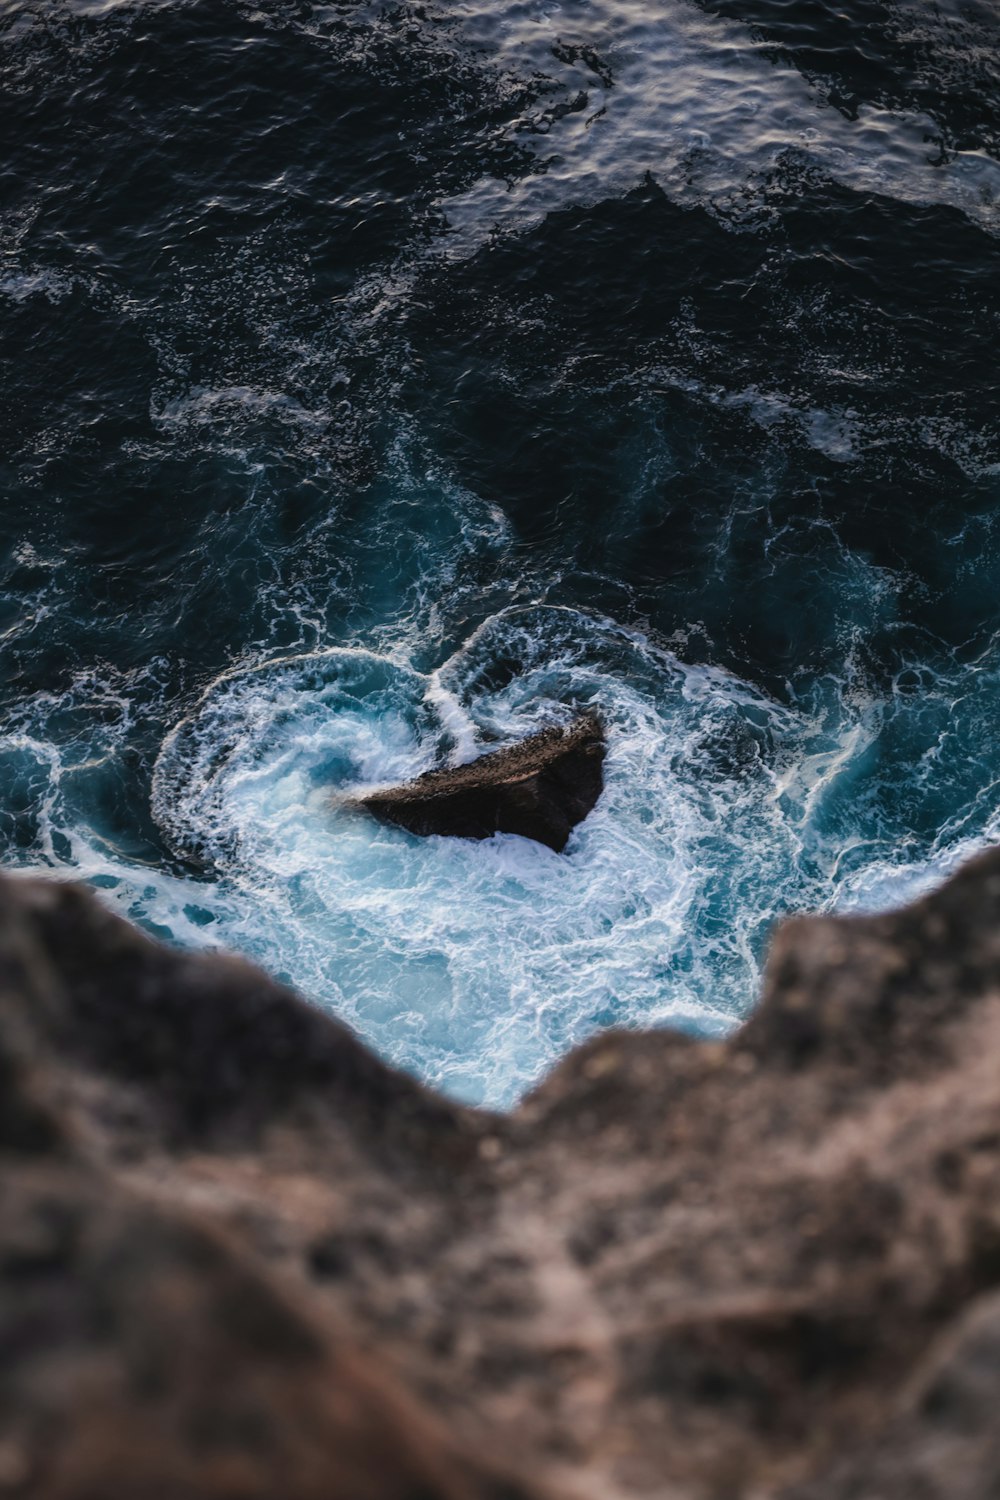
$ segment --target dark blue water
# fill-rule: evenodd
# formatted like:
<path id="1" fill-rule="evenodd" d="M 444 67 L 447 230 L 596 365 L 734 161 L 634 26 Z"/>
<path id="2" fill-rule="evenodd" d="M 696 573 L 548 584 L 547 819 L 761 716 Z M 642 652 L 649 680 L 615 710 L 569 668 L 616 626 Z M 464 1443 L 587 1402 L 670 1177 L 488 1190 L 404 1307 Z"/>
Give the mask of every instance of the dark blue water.
<path id="1" fill-rule="evenodd" d="M 87 878 L 118 908 L 174 942 L 240 948 L 347 1019 L 385 1054 L 464 1097 L 509 1101 L 574 1041 L 603 1025 L 659 1023 L 720 1033 L 752 1006 L 770 925 L 788 909 L 887 906 L 910 898 L 1000 831 L 1000 423 L 1000 21 L 992 4 L 804 0 L 466 0 L 420 5 L 214 0 L 9 0 L 0 6 L 0 668 L 0 845 L 7 865 Z M 588 702 L 608 723 L 607 791 L 564 855 L 504 835 L 482 844 L 415 838 L 345 813 L 337 797 L 512 738 Z"/>

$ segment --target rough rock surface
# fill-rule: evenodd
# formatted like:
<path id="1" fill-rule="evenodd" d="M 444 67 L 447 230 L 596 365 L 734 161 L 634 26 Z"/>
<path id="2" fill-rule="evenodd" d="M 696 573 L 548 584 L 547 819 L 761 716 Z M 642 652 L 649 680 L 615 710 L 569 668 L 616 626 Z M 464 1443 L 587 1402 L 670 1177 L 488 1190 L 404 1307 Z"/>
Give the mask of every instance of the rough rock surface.
<path id="1" fill-rule="evenodd" d="M 603 789 L 604 731 L 599 719 L 589 712 L 578 717 L 570 726 L 547 728 L 506 749 L 490 752 L 463 766 L 430 771 L 402 786 L 386 789 L 358 798 L 356 802 L 378 817 L 420 835 L 437 834 L 482 839 L 499 832 L 518 834 L 545 844 L 561 853 L 573 828 L 591 811 Z"/>
<path id="2" fill-rule="evenodd" d="M 661 1033 L 609 1033 L 572 1053 L 510 1117 L 456 1107 L 378 1062 L 343 1027 L 237 960 L 169 951 L 128 928 L 79 887 L 7 879 L 0 893 L 0 1494 L 43 1500 L 608 1500 L 646 1496 L 664 1500 L 979 1500 L 1000 1490 L 1000 851 L 978 859 L 931 897 L 893 916 L 791 920 L 775 936 L 762 1005 L 747 1025 L 724 1044 Z"/>

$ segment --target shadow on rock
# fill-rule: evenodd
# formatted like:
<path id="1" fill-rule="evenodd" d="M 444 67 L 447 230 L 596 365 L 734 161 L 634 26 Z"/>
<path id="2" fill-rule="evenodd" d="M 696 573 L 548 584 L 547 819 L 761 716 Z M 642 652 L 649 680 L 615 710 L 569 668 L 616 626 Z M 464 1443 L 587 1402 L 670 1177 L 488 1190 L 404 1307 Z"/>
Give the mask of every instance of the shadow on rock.
<path id="1" fill-rule="evenodd" d="M 488 838 L 498 832 L 522 835 L 562 852 L 574 827 L 589 814 L 603 790 L 604 730 L 596 715 L 584 714 L 567 727 L 549 727 L 508 748 L 484 755 L 467 765 L 430 771 L 403 786 L 381 790 L 358 798 L 355 802 L 382 820 L 423 836 L 436 834 L 477 839 Z"/>

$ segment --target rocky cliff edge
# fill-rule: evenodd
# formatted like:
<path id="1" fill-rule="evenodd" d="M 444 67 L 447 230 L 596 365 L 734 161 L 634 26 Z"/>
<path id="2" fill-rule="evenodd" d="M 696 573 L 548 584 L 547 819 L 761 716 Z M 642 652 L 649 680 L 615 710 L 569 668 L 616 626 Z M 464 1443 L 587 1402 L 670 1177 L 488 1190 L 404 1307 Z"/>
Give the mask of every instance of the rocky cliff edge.
<path id="1" fill-rule="evenodd" d="M 748 1024 L 722 1044 L 661 1032 L 605 1034 L 574 1052 L 508 1117 L 462 1109 L 382 1064 L 342 1026 L 240 961 L 165 949 L 118 920 L 81 887 L 16 878 L 0 886 L 0 1496 L 53 1500 L 607 1500 L 636 1496 L 713 1500 L 971 1500 L 1000 1493 L 1000 850 L 976 859 L 933 895 L 891 916 L 792 919 L 774 937 L 762 1003 Z"/>

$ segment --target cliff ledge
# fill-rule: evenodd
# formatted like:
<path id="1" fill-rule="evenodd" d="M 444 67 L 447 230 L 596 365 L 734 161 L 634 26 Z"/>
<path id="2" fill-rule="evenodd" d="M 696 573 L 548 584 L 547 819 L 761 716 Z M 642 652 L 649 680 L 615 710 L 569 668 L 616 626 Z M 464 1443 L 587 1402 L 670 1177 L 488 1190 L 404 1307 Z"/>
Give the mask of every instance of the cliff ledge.
<path id="1" fill-rule="evenodd" d="M 510 1117 L 464 1110 L 382 1064 L 345 1029 L 241 961 L 165 949 L 113 917 L 82 887 L 20 879 L 0 882 L 0 1494 L 43 1500 L 579 1500 L 648 1496 L 664 1500 L 977 1500 L 1000 1490 L 1000 850 L 975 860 L 932 896 L 891 916 L 792 919 L 775 935 L 761 1007 L 725 1044 L 660 1032 L 605 1034 L 571 1054 Z"/>

